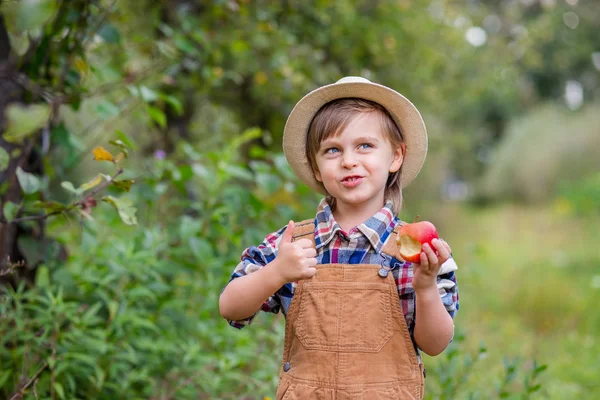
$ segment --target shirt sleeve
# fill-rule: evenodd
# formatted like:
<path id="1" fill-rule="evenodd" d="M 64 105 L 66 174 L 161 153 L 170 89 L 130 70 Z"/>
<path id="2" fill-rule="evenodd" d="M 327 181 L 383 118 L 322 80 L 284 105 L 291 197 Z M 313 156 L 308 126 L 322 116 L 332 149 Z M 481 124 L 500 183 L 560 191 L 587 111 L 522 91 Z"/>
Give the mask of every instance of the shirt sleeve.
<path id="1" fill-rule="evenodd" d="M 242 254 L 240 263 L 235 268 L 231 276 L 230 282 L 237 278 L 250 274 L 260 269 L 275 259 L 278 247 L 281 237 L 287 226 L 285 226 L 277 231 L 267 235 L 260 245 L 247 248 Z M 281 308 L 281 301 L 277 291 L 267 299 L 262 306 L 260 310 L 277 314 Z M 236 321 L 228 320 L 228 323 L 234 328 L 241 329 L 251 323 L 257 313 L 245 319 Z"/>
<path id="2" fill-rule="evenodd" d="M 455 272 L 458 268 L 453 258 L 450 258 L 443 264 L 437 277 L 437 285 L 439 294 L 446 309 L 453 319 L 459 307 L 459 299 L 457 282 Z"/>

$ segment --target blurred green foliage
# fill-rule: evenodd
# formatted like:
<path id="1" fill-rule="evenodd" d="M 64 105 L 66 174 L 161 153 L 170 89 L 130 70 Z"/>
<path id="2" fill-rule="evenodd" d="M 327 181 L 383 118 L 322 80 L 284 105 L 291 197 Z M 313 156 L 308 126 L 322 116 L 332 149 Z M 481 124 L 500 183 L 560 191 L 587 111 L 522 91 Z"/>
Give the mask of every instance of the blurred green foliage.
<path id="1" fill-rule="evenodd" d="M 395 88 L 412 100 L 423 113 L 430 132 L 430 156 L 418 182 L 407 189 L 403 219 L 428 214 L 452 246 L 458 264 L 461 301 L 455 340 L 442 356 L 427 359 L 427 399 L 562 398 L 595 399 L 600 393 L 597 382 L 600 321 L 593 306 L 600 300 L 597 245 L 600 203 L 598 111 L 600 56 L 596 38 L 600 7 L 596 1 L 347 1 L 186 1 L 3 1 L 0 8 L 11 48 L 10 59 L 1 59 L 0 85 L 8 95 L 0 100 L 0 176 L 1 216 L 7 222 L 20 220 L 17 246 L 26 261 L 25 265 L 0 262 L 2 275 L 25 268 L 34 279 L 0 287 L 0 398 L 261 399 L 274 396 L 285 322 L 281 316 L 261 315 L 251 327 L 234 331 L 218 314 L 218 297 L 245 247 L 255 244 L 290 220 L 313 216 L 318 197 L 295 179 L 279 149 L 286 116 L 299 98 L 313 88 L 348 75 L 360 75 Z M 129 155 L 115 165 L 93 162 L 92 150 L 113 141 L 112 153 Z M 29 219 L 46 215 L 56 213 L 42 229 Z M 479 200 L 487 209 L 447 200 Z M 114 206 L 100 205 L 102 196 Z"/>
<path id="2" fill-rule="evenodd" d="M 526 116 L 514 120 L 507 129 L 505 140 L 497 146 L 492 163 L 481 180 L 482 192 L 491 199 L 504 200 L 516 200 L 529 203 L 544 202 L 554 197 L 565 184 L 581 186 L 582 195 L 584 186 L 593 186 L 594 172 L 600 170 L 600 133 L 598 129 L 600 125 L 600 117 L 595 106 L 584 107 L 575 114 L 556 105 L 544 105 L 531 112 Z M 589 197 L 590 204 L 584 208 L 588 209 L 599 206 L 598 198 Z"/>

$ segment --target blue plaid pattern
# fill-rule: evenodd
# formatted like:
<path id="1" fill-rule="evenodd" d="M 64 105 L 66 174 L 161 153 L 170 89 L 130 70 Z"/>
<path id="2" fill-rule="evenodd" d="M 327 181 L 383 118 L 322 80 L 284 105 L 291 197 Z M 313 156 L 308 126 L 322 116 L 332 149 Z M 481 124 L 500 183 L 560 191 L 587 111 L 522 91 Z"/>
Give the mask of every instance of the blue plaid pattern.
<path id="1" fill-rule="evenodd" d="M 392 204 L 388 202 L 382 209 L 364 223 L 345 233 L 335 220 L 329 205 L 324 198 L 319 204 L 315 220 L 316 224 L 315 237 L 318 264 L 338 263 L 343 264 L 375 264 L 390 267 L 396 283 L 403 313 L 410 333 L 414 332 L 415 300 L 415 293 L 412 287 L 412 264 L 381 253 L 386 240 L 400 221 L 392 212 Z M 259 269 L 275 259 L 279 243 L 286 226 L 275 232 L 270 233 L 260 245 L 247 248 L 242 254 L 241 261 L 232 273 L 231 280 L 244 276 Z M 454 271 L 437 276 L 438 288 L 443 303 L 452 318 L 459 307 L 458 289 Z M 265 301 L 261 309 L 266 312 L 277 313 L 281 311 L 286 315 L 295 291 L 296 282 L 291 282 L 282 287 Z M 254 321 L 255 315 L 240 321 L 228 321 L 231 326 L 240 329 Z"/>

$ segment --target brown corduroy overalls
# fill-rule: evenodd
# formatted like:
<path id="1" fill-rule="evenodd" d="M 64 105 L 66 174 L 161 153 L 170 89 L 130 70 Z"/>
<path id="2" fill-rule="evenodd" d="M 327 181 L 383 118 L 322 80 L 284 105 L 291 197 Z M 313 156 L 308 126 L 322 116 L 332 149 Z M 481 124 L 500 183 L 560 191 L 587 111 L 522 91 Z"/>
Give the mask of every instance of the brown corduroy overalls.
<path id="1" fill-rule="evenodd" d="M 279 384 L 276 400 L 318 399 L 323 400 L 369 400 L 422 399 L 424 386 L 423 366 L 418 359 L 401 308 L 396 285 L 392 273 L 379 275 L 381 265 L 365 264 L 317 264 L 317 274 L 310 279 L 299 281 L 286 317 L 285 343 Z M 296 225 L 293 240 L 304 238 L 314 241 L 314 220 L 306 220 Z M 396 243 L 396 231 L 386 241 L 383 252 L 400 260 Z"/>

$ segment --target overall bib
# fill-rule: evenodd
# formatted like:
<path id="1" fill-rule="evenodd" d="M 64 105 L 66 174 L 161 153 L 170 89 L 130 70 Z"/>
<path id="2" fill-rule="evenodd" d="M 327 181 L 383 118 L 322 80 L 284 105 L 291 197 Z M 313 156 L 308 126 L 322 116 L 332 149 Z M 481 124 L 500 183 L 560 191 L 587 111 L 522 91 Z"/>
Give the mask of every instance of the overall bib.
<path id="1" fill-rule="evenodd" d="M 382 266 L 371 264 L 317 264 L 317 274 L 309 279 L 298 282 L 286 319 L 285 341 L 279 385 L 275 400 L 303 400 L 308 399 L 331 400 L 371 400 L 422 399 L 424 384 L 423 366 L 418 359 L 401 308 L 396 285 L 392 273 L 378 274 Z M 294 231 L 293 240 L 304 238 L 314 241 L 314 220 L 306 220 L 297 225 Z M 397 258 L 396 234 L 391 234 L 382 251 Z"/>

